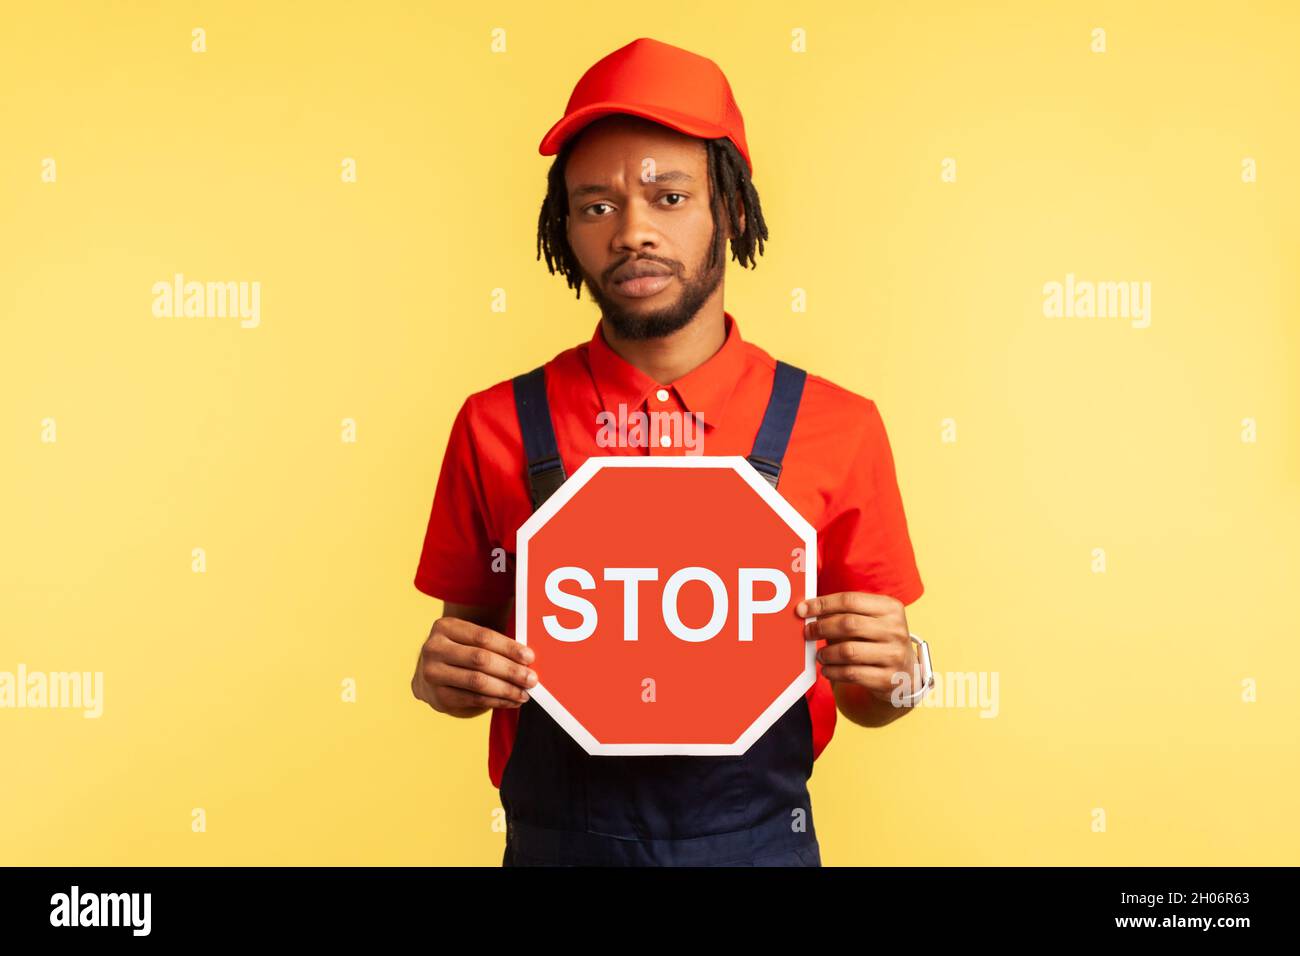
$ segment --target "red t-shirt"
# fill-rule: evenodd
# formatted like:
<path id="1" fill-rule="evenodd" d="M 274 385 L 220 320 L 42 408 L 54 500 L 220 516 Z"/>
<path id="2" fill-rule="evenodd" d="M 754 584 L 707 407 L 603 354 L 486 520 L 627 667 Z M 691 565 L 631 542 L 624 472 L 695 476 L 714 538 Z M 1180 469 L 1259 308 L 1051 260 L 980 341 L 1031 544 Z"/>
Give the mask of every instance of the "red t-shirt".
<path id="1" fill-rule="evenodd" d="M 673 383 L 661 384 L 614 352 L 605 341 L 599 320 L 590 341 L 565 350 L 546 363 L 546 391 L 565 473 L 571 476 L 589 456 L 626 454 L 683 455 L 693 439 L 692 454 L 749 455 L 771 392 L 776 362 L 764 349 L 741 339 L 736 318 L 727 312 L 725 344 L 711 358 Z M 886 429 L 874 402 L 809 373 L 782 468 L 778 491 L 817 530 L 819 595 L 851 590 L 890 595 L 910 605 L 924 590 L 914 558 Z M 513 600 L 516 531 L 532 512 L 521 433 L 510 379 L 468 396 L 454 420 L 438 480 L 414 583 L 420 591 L 448 602 L 476 605 L 505 605 Z M 602 421 L 619 420 L 637 412 L 674 411 L 703 414 L 703 437 L 678 429 L 679 446 L 663 448 L 656 433 L 643 446 L 610 447 L 598 441 Z M 497 788 L 514 742 L 519 710 L 492 709 L 489 740 L 489 776 Z M 822 752 L 834 732 L 836 709 L 830 684 L 820 671 L 807 696 L 812 717 L 814 758 Z M 510 613 L 506 633 L 513 638 L 514 614 Z"/>

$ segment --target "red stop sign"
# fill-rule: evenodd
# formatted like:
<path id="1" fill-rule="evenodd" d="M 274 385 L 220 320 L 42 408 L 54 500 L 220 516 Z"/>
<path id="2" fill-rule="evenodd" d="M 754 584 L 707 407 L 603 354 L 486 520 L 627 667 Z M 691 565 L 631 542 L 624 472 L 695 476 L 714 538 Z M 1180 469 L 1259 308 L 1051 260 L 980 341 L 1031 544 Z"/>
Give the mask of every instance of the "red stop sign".
<path id="1" fill-rule="evenodd" d="M 742 456 L 598 456 L 589 458 L 517 531 L 516 638 L 533 649 L 539 682 L 528 693 L 590 754 L 742 754 L 814 683 L 816 643 L 805 639 L 795 605 L 816 594 L 816 531 Z"/>

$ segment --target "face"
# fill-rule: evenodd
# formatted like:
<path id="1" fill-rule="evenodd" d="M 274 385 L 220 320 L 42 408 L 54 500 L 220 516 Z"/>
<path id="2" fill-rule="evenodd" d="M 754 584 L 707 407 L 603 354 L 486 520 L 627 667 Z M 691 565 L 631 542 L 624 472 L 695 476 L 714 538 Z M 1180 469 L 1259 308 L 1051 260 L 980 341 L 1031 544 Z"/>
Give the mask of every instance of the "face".
<path id="1" fill-rule="evenodd" d="M 569 202 L 567 236 L 588 290 L 617 335 L 628 340 L 664 337 L 686 326 L 719 288 L 724 276 L 726 256 L 721 254 L 712 270 L 706 267 L 716 228 L 711 213 L 706 147 L 702 141 L 638 117 L 616 114 L 586 126 L 568 159 L 565 171 Z M 637 265 L 655 269 L 660 274 L 626 278 L 627 270 Z"/>

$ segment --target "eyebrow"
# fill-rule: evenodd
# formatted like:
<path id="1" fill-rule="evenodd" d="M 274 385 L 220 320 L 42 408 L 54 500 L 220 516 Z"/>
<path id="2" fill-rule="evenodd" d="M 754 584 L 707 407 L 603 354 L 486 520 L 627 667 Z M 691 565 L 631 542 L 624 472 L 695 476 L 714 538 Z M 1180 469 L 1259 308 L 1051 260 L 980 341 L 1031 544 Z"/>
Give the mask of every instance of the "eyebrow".
<path id="1" fill-rule="evenodd" d="M 654 180 L 648 181 L 643 185 L 660 185 L 666 183 L 695 183 L 694 177 L 683 171 L 675 170 L 656 173 Z M 570 193 L 570 198 L 575 200 L 583 196 L 608 192 L 612 188 L 607 184 L 585 184 L 575 187 Z"/>

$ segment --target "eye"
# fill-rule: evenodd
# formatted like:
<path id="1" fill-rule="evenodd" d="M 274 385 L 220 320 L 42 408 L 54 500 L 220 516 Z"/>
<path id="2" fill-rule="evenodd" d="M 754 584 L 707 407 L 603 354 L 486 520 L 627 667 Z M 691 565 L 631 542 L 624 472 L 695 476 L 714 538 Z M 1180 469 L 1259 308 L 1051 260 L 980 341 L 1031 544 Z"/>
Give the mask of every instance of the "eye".
<path id="1" fill-rule="evenodd" d="M 610 205 L 605 203 L 601 202 L 599 203 L 595 203 L 585 208 L 584 212 L 589 214 L 598 206 L 606 206 Z"/>
<path id="2" fill-rule="evenodd" d="M 678 197 L 684 202 L 687 197 L 683 194 L 677 193 L 669 193 L 664 196 L 665 199 L 669 197 L 674 196 Z M 670 204 L 674 206 L 683 204 L 681 202 Z"/>

